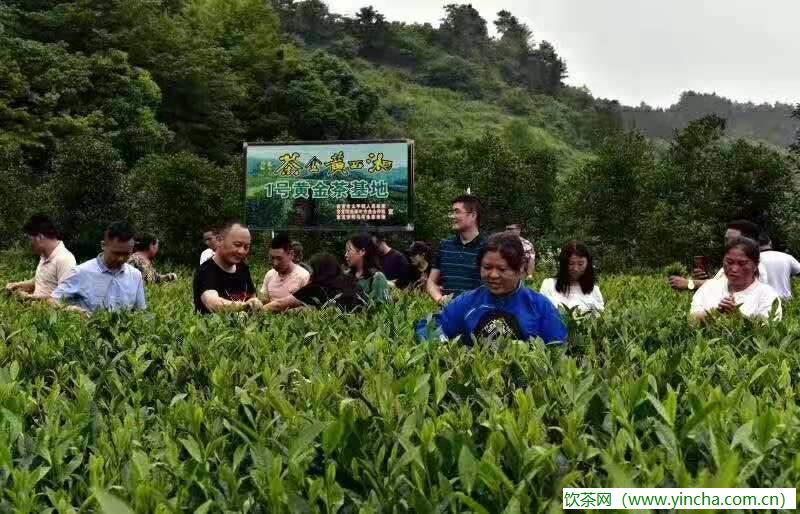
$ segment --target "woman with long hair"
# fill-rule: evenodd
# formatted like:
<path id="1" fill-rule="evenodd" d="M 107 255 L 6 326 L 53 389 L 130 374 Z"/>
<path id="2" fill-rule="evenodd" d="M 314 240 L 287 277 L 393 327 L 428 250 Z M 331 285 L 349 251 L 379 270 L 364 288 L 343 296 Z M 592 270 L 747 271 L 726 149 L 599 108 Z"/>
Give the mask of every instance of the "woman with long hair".
<path id="1" fill-rule="evenodd" d="M 356 280 L 360 289 L 375 303 L 379 304 L 387 302 L 391 299 L 390 292 L 390 287 L 387 279 L 381 270 L 380 258 L 378 254 L 378 250 L 371 235 L 367 234 L 361 234 L 350 237 L 346 244 L 345 260 L 350 268 L 349 272 Z"/>
<path id="2" fill-rule="evenodd" d="M 564 307 L 570 309 L 576 309 L 580 314 L 592 313 L 598 316 L 604 309 L 604 300 L 599 287 L 596 283 L 596 277 L 591 254 L 584 243 L 577 241 L 571 241 L 563 247 L 559 257 L 559 269 L 556 277 L 545 279 L 540 288 L 540 292 L 545 296 L 557 307 Z"/>

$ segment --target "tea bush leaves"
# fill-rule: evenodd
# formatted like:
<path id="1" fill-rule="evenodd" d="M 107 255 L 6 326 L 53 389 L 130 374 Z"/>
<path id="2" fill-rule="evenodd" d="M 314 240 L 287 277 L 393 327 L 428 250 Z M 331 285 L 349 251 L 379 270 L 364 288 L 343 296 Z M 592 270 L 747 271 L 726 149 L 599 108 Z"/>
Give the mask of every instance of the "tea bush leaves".
<path id="1" fill-rule="evenodd" d="M 414 342 L 413 322 L 433 311 L 433 303 L 419 295 L 399 296 L 394 305 L 355 317 L 316 312 L 288 315 L 197 317 L 192 312 L 189 279 L 148 290 L 149 313 L 129 314 L 100 313 L 87 322 L 76 315 L 25 306 L 7 297 L 0 299 L 0 512 L 136 512 L 257 513 L 548 512 L 560 509 L 562 487 L 628 486 L 655 487 L 796 487 L 800 481 L 800 419 L 798 407 L 800 356 L 800 308 L 789 304 L 783 323 L 767 327 L 732 318 L 698 330 L 686 323 L 690 296 L 672 292 L 660 276 L 607 276 L 601 284 L 609 308 L 602 318 L 569 319 L 571 343 L 563 349 L 503 340 L 497 348 Z M 0 281 L 26 275 L 30 262 L 13 253 L 0 258 Z"/>

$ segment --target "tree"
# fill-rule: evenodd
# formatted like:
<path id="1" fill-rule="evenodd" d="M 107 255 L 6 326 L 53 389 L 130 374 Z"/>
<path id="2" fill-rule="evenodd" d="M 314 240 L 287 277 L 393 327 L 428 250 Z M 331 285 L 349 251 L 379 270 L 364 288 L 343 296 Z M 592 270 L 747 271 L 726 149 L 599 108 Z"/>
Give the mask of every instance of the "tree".
<path id="1" fill-rule="evenodd" d="M 421 81 L 429 86 L 447 88 L 467 93 L 473 96 L 479 96 L 481 92 L 480 77 L 480 67 L 462 58 L 455 56 L 447 55 L 431 62 L 426 65 L 421 74 Z"/>
<path id="2" fill-rule="evenodd" d="M 449 4 L 444 7 L 446 13 L 439 28 L 439 32 L 443 43 L 446 48 L 465 58 L 478 62 L 486 62 L 489 56 L 490 42 L 486 22 L 471 4 Z"/>
<path id="3" fill-rule="evenodd" d="M 360 55 L 370 59 L 378 59 L 384 56 L 391 39 L 390 26 L 386 21 L 385 17 L 371 6 L 361 8 L 357 14 L 352 27 L 352 31 L 360 43 L 361 47 Z"/>
<path id="4" fill-rule="evenodd" d="M 50 204 L 41 207 L 52 213 L 66 236 L 67 241 L 82 255 L 89 255 L 97 250 L 97 244 L 106 226 L 112 222 L 127 219 L 125 177 L 127 169 L 120 154 L 105 136 L 94 134 L 82 134 L 64 138 L 56 144 L 52 160 L 52 175 L 43 186 L 45 193 L 43 197 L 48 199 Z"/>
<path id="5" fill-rule="evenodd" d="M 163 239 L 165 254 L 181 260 L 193 257 L 198 246 L 200 236 L 209 223 L 219 222 L 229 217 L 240 215 L 242 211 L 241 198 L 241 169 L 235 165 L 221 167 L 189 153 L 182 152 L 174 155 L 153 155 L 140 161 L 130 175 L 127 188 L 130 192 L 129 207 L 131 217 L 139 230 L 152 232 Z"/>
<path id="6" fill-rule="evenodd" d="M 510 83 L 522 86 L 531 91 L 542 92 L 548 94 L 555 94 L 559 89 L 563 80 L 566 76 L 566 64 L 560 58 L 551 44 L 544 40 L 536 49 L 534 45 L 532 32 L 527 25 L 522 23 L 508 11 L 502 10 L 497 13 L 497 18 L 494 23 L 501 36 L 497 44 L 498 65 L 504 78 Z"/>
<path id="7" fill-rule="evenodd" d="M 796 141 L 792 144 L 791 149 L 795 152 L 800 153 L 800 129 L 798 129 L 796 133 Z M 800 103 L 798 103 L 792 114 L 793 117 L 800 120 Z"/>

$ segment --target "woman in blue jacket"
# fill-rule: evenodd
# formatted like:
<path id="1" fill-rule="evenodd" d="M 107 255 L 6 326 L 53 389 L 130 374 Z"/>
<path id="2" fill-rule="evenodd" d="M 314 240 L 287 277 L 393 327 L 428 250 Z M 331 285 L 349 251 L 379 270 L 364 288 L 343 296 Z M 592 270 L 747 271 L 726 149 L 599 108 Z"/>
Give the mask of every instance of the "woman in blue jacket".
<path id="1" fill-rule="evenodd" d="M 460 335 L 466 344 L 472 345 L 476 339 L 495 340 L 501 336 L 519 340 L 529 340 L 539 337 L 546 343 L 566 342 L 567 329 L 555 307 L 546 297 L 525 287 L 523 281 L 526 275 L 524 250 L 519 237 L 509 233 L 494 234 L 479 256 L 480 272 L 483 285 L 477 289 L 463 293 L 446 306 L 442 312 L 417 323 L 417 338 L 426 339 L 431 335 L 442 340 L 448 340 Z"/>

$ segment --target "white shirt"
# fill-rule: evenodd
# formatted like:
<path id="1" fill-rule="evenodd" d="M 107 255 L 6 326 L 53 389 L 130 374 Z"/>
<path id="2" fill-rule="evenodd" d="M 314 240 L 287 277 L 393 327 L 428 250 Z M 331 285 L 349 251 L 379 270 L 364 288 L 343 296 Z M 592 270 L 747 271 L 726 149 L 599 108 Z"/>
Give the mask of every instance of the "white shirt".
<path id="1" fill-rule="evenodd" d="M 540 288 L 540 293 L 549 299 L 556 307 L 563 306 L 572 309 L 577 307 L 580 313 L 586 313 L 592 311 L 598 314 L 604 310 L 604 300 L 599 288 L 596 284 L 590 294 L 584 294 L 580 286 L 576 285 L 570 286 L 568 293 L 566 295 L 556 290 L 556 279 L 549 278 L 544 280 Z"/>
<path id="2" fill-rule="evenodd" d="M 201 253 L 200 262 L 201 265 L 205 262 L 210 259 L 214 256 L 215 252 L 209 248 L 208 248 Z"/>
<path id="3" fill-rule="evenodd" d="M 769 284 L 778 294 L 783 299 L 787 300 L 792 298 L 791 276 L 800 274 L 800 262 L 791 255 L 781 252 L 773 250 L 766 250 L 761 252 L 760 257 L 760 262 L 767 269 L 768 275 L 768 280 L 760 279 L 761 281 Z"/>
<path id="4" fill-rule="evenodd" d="M 777 303 L 774 320 L 780 320 L 782 316 L 781 302 L 776 291 L 769 285 L 756 280 L 748 288 L 742 291 L 733 293 L 734 298 L 739 307 L 741 314 L 747 317 L 761 317 L 768 318 L 773 304 Z M 728 280 L 724 276 L 720 279 L 716 278 L 705 282 L 694 295 L 692 302 L 690 313 L 694 315 L 703 314 L 718 307 L 720 302 L 730 294 L 728 287 Z"/>
<path id="5" fill-rule="evenodd" d="M 37 267 L 34 280 L 35 286 L 33 294 L 38 297 L 49 297 L 56 288 L 72 273 L 73 269 L 76 265 L 76 260 L 72 253 L 64 246 L 63 242 L 59 242 L 48 258 L 41 257 Z"/>

